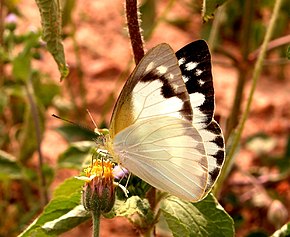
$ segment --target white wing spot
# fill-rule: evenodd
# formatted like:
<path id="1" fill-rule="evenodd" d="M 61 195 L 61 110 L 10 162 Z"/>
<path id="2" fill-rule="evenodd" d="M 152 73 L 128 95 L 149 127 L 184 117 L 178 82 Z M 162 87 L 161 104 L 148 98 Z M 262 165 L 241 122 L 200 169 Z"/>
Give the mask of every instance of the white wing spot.
<path id="1" fill-rule="evenodd" d="M 171 81 L 174 77 L 174 76 L 171 72 L 168 76 L 170 80 L 171 78 Z"/>
<path id="2" fill-rule="evenodd" d="M 203 72 L 202 70 L 198 69 L 197 69 L 195 73 L 196 76 L 200 76 Z"/>
<path id="3" fill-rule="evenodd" d="M 186 59 L 185 58 L 181 58 L 178 60 L 179 66 L 185 63 Z"/>
<path id="4" fill-rule="evenodd" d="M 185 84 L 190 78 L 188 76 L 182 75 L 182 78 Z"/>
<path id="5" fill-rule="evenodd" d="M 195 62 L 188 62 L 185 66 L 186 70 L 189 71 L 194 70 L 192 69 L 196 68 L 199 63 Z"/>
<path id="6" fill-rule="evenodd" d="M 165 74 L 167 72 L 168 68 L 164 66 L 160 66 L 155 69 L 157 70 L 159 74 Z M 149 63 L 148 67 L 150 65 Z"/>
<path id="7" fill-rule="evenodd" d="M 204 81 L 200 79 L 199 78 L 198 82 L 200 86 L 203 86 L 205 82 L 206 81 Z"/>
<path id="8" fill-rule="evenodd" d="M 154 67 L 154 62 L 150 62 L 146 68 L 145 72 L 146 70 L 146 72 L 151 71 Z"/>

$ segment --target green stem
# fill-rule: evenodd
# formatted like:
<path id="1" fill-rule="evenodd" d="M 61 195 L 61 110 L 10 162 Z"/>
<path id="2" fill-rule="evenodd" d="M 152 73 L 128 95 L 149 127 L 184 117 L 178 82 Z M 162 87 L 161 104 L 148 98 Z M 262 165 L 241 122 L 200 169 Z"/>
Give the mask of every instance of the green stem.
<path id="1" fill-rule="evenodd" d="M 43 172 L 43 157 L 41 147 L 41 143 L 42 139 L 41 134 L 41 130 L 38 111 L 34 96 L 33 86 L 32 85 L 30 77 L 26 85 L 26 89 L 27 95 L 31 110 L 31 113 L 35 129 L 37 145 L 38 155 L 38 160 L 39 164 L 38 166 L 41 185 L 40 183 L 40 188 L 42 196 L 42 206 L 44 207 L 48 202 L 48 196 L 47 189 L 46 180 L 45 176 Z"/>
<path id="2" fill-rule="evenodd" d="M 217 9 L 215 17 L 213 22 L 212 25 L 209 36 L 208 41 L 208 46 L 213 52 L 216 46 L 216 42 L 218 38 L 218 35 L 220 31 L 220 26 L 221 28 L 222 21 L 224 17 L 226 8 L 226 3 L 225 3 Z"/>
<path id="3" fill-rule="evenodd" d="M 243 99 L 244 89 L 247 76 L 248 76 L 246 72 L 248 72 L 250 68 L 250 64 L 248 62 L 248 58 L 250 47 L 251 34 L 253 18 L 254 14 L 254 1 L 250 0 L 246 0 L 245 3 L 243 13 L 241 34 L 240 38 L 241 52 L 242 57 L 239 63 L 237 65 L 239 74 L 238 78 L 238 82 L 236 87 L 235 98 L 232 107 L 230 116 L 228 120 L 226 129 L 225 133 L 225 137 L 226 143 L 233 130 L 238 124 L 240 114 L 241 110 L 241 106 Z"/>
<path id="4" fill-rule="evenodd" d="M 91 214 L 92 212 L 93 224 L 93 237 L 99 237 L 100 229 L 100 218 L 101 216 L 100 211 L 92 211 Z"/>
<path id="5" fill-rule="evenodd" d="M 0 48 L 4 47 L 3 44 L 4 27 L 4 18 L 3 20 L 4 12 L 4 0 L 0 0 Z M 1 87 L 4 83 L 4 65 L 2 60 L 4 59 L 0 58 L 0 85 Z"/>
<path id="6" fill-rule="evenodd" d="M 275 3 L 273 12 L 269 23 L 259 56 L 255 64 L 253 74 L 253 78 L 250 92 L 249 97 L 247 101 L 246 108 L 243 114 L 236 133 L 233 138 L 233 142 L 232 142 L 223 168 L 224 172 L 222 172 L 216 184 L 215 193 L 219 192 L 221 185 L 225 180 L 228 173 L 227 171 L 230 170 L 230 167 L 233 162 L 233 158 L 236 152 L 244 127 L 250 111 L 251 105 L 258 80 L 262 71 L 263 63 L 266 53 L 268 44 L 273 33 L 274 28 L 277 20 L 279 11 L 281 6 L 282 0 L 276 0 Z"/>

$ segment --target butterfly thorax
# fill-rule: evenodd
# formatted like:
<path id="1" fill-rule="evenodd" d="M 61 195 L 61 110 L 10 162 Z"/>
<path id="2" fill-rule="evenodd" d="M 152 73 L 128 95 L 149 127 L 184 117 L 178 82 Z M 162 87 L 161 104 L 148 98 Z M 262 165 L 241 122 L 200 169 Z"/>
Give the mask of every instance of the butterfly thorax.
<path id="1" fill-rule="evenodd" d="M 114 152 L 113 144 L 113 140 L 109 134 L 108 134 L 104 136 L 105 140 L 104 145 L 105 148 L 109 153 L 112 158 L 113 156 L 113 161 L 117 163 L 119 163 L 120 159 L 119 160 L 119 155 Z"/>

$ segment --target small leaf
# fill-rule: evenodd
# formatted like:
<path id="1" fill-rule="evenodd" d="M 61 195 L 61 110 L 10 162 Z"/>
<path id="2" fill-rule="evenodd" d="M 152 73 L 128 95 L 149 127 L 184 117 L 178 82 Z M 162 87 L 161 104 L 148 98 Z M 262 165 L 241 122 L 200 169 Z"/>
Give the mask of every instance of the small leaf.
<path id="1" fill-rule="evenodd" d="M 145 0 L 147 1 L 143 1 L 141 7 L 140 6 L 141 18 L 141 25 L 144 32 L 144 38 L 147 39 L 151 36 L 153 28 L 153 26 L 152 22 L 155 22 L 156 18 L 156 1 L 154 0 Z"/>
<path id="2" fill-rule="evenodd" d="M 141 199 L 141 198 L 137 196 L 133 196 L 124 201 L 116 201 L 115 205 L 113 209 L 115 216 L 122 216 L 127 218 L 137 229 L 142 230 L 140 229 L 145 229 L 152 225 L 154 221 L 154 215 L 151 209 L 147 199 Z M 111 211 L 107 214 L 112 216 L 112 215 Z"/>
<path id="3" fill-rule="evenodd" d="M 79 140 L 92 140 L 96 138 L 97 138 L 97 134 L 94 131 L 81 126 L 73 125 L 62 125 L 64 126 L 57 127 L 56 130 L 57 131 L 68 141 L 71 142 Z"/>
<path id="4" fill-rule="evenodd" d="M 2 150 L 0 150 L 0 168 L 1 172 L 0 175 L 0 179 L 8 179 L 6 178 L 13 179 L 20 179 L 22 178 L 21 167 L 17 164 L 16 159 L 16 158 Z"/>
<path id="5" fill-rule="evenodd" d="M 204 21 L 207 22 L 208 20 L 213 18 L 215 10 L 225 2 L 227 0 L 203 0 L 203 4 L 202 15 Z"/>
<path id="6" fill-rule="evenodd" d="M 61 28 L 61 17 L 60 0 L 53 0 L 49 1 L 45 0 L 36 0 L 40 13 L 41 17 L 41 21 L 43 30 L 43 39 L 47 44 L 47 48 L 54 58 L 58 66 L 59 70 L 61 74 L 61 81 L 68 76 L 69 70 L 66 63 L 65 59 L 64 50 L 61 40 L 62 29 Z"/>
<path id="7" fill-rule="evenodd" d="M 282 227 L 282 228 L 276 231 L 274 232 L 276 233 L 272 233 L 274 234 L 270 236 L 273 237 L 289 237 L 290 235 L 290 222 L 289 222 L 283 226 Z"/>
<path id="8" fill-rule="evenodd" d="M 43 212 L 25 231 L 21 233 L 20 237 L 37 236 L 51 236 L 58 235 L 67 231 L 73 228 L 83 222 L 89 219 L 90 216 L 88 212 L 85 211 L 82 205 L 80 205 L 82 187 L 84 182 L 74 178 L 68 179 L 58 187 L 54 193 L 53 198 L 45 208 Z"/>
<path id="9" fill-rule="evenodd" d="M 199 237 L 220 236 L 229 237 L 234 236 L 234 226 L 233 221 L 216 200 L 210 193 L 205 199 L 197 203 L 186 202 L 177 198 L 173 196 L 168 197 L 162 202 L 161 206 L 161 210 L 164 217 L 167 223 L 173 234 L 173 236 L 180 237 L 184 236 L 185 237 L 194 236 Z"/>
<path id="10" fill-rule="evenodd" d="M 76 142 L 71 144 L 67 149 L 67 150 L 62 153 L 59 157 L 58 162 L 58 166 L 62 168 L 67 168 L 80 169 L 85 161 L 87 160 L 91 160 L 92 155 L 92 151 L 95 147 L 95 142 L 84 141 L 82 142 Z"/>
<path id="11" fill-rule="evenodd" d="M 44 110 L 42 105 L 36 100 L 34 101 L 37 103 L 38 117 L 33 119 L 33 115 L 31 107 L 32 106 L 28 107 L 28 106 L 24 109 L 26 110 L 24 116 L 24 125 L 19 137 L 20 139 L 19 160 L 24 163 L 28 161 L 32 156 L 33 152 L 37 149 L 37 138 L 36 133 L 37 131 L 35 127 L 35 123 L 34 119 L 38 119 L 40 131 L 40 136 L 42 136 L 44 129 Z"/>

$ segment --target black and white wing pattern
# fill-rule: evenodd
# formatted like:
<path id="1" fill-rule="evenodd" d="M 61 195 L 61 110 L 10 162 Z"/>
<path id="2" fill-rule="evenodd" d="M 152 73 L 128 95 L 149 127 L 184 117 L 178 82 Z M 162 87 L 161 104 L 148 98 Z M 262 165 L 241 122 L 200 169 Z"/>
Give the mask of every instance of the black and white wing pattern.
<path id="1" fill-rule="evenodd" d="M 223 161 L 224 151 L 223 138 L 218 124 L 213 120 L 214 104 L 214 93 L 212 83 L 210 56 L 206 43 L 202 41 L 196 41 L 184 47 L 175 54 L 169 45 L 161 44 L 148 51 L 127 81 L 116 103 L 111 120 L 110 133 L 107 139 L 107 147 L 116 161 L 133 173 L 153 186 L 186 200 L 197 201 L 201 200 L 211 188 L 219 173 Z"/>
<path id="2" fill-rule="evenodd" d="M 183 80 L 185 84 L 190 97 L 191 106 L 193 111 L 193 126 L 197 128 L 203 139 L 208 160 L 208 168 L 209 174 L 208 185 L 206 191 L 207 192 L 211 189 L 219 174 L 225 158 L 225 148 L 223 134 L 218 124 L 213 118 L 215 105 L 214 91 L 211 68 L 211 56 L 206 42 L 202 40 L 198 40 L 187 45 L 178 51 L 176 53 L 181 71 Z"/>

